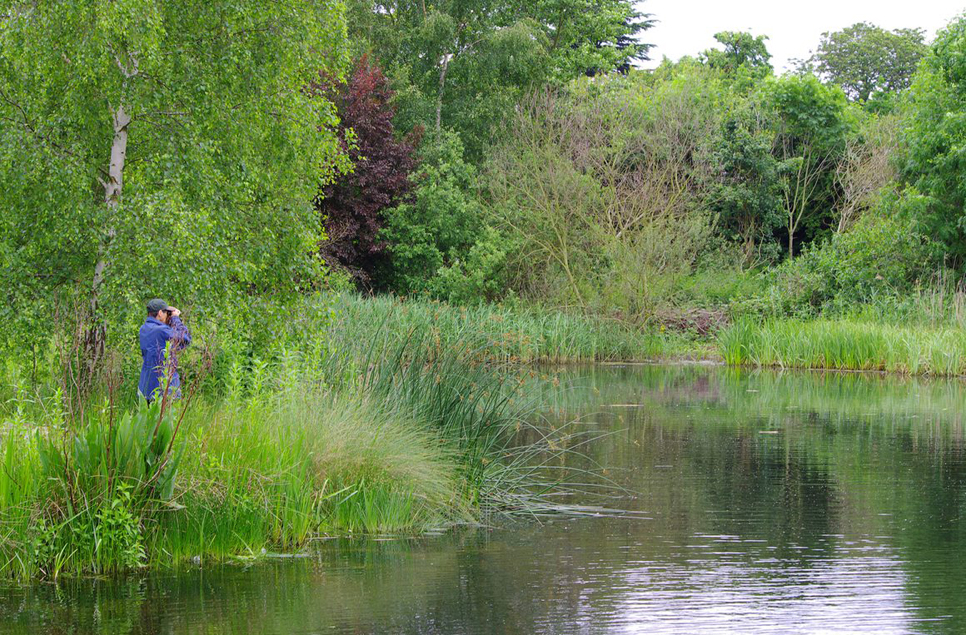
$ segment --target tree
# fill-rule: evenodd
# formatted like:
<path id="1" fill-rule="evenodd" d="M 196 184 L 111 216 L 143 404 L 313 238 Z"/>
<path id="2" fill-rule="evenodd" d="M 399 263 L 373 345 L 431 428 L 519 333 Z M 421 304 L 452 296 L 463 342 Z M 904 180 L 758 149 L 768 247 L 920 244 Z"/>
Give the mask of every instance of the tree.
<path id="1" fill-rule="evenodd" d="M 352 31 L 364 49 L 373 53 L 382 63 L 400 97 L 400 122 L 404 130 L 420 124 L 438 131 L 447 126 L 460 134 L 472 160 L 481 158 L 494 130 L 525 93 L 549 81 L 561 83 L 587 73 L 608 73 L 645 57 L 649 46 L 635 39 L 652 21 L 637 11 L 630 0 L 555 0 L 490 2 L 486 0 L 448 0 L 436 3 L 383 2 L 352 0 L 350 7 Z"/>
<path id="2" fill-rule="evenodd" d="M 966 182 L 963 176 L 966 165 L 963 149 L 966 145 L 966 35 L 966 18 L 959 18 L 939 33 L 914 80 L 909 100 L 905 107 L 901 137 L 900 167 L 905 180 L 925 196 L 926 208 L 917 216 L 927 229 L 926 233 L 942 242 L 952 263 L 961 267 L 966 260 Z"/>
<path id="3" fill-rule="evenodd" d="M 415 131 L 401 140 L 397 140 L 393 123 L 395 112 L 392 102 L 394 94 L 381 70 L 364 54 L 357 62 L 348 82 L 328 89 L 337 105 L 341 122 L 339 134 L 346 152 L 353 163 L 352 171 L 324 188 L 317 202 L 327 236 L 321 247 L 322 254 L 328 264 L 346 269 L 359 283 L 368 284 L 385 246 L 379 236 L 383 223 L 383 212 L 400 201 L 409 188 L 409 174 L 415 163 L 413 154 L 420 130 Z"/>
<path id="4" fill-rule="evenodd" d="M 105 346 L 107 316 L 123 316 L 131 306 L 140 310 L 145 295 L 174 295 L 180 302 L 205 304 L 217 311 L 226 301 L 270 287 L 282 291 L 312 280 L 318 267 L 311 255 L 319 233 L 311 201 L 318 187 L 319 167 L 333 168 L 338 160 L 333 104 L 303 89 L 320 70 L 339 75 L 344 41 L 343 7 L 338 1 L 322 0 L 265 4 L 254 0 L 188 0 L 176 3 L 148 0 L 41 2 L 6 0 L 0 4 L 0 194 L 4 210 L 0 238 L 0 285 L 8 292 L 0 321 L 7 333 L 18 326 L 34 337 L 48 330 L 57 294 L 82 287 L 87 298 L 89 359 L 94 367 Z M 24 330 L 31 315 L 42 317 Z"/>
<path id="5" fill-rule="evenodd" d="M 428 139 L 421 149 L 419 166 L 412 176 L 412 196 L 396 207 L 386 210 L 385 227 L 379 237 L 385 241 L 391 260 L 390 267 L 382 279 L 401 295 L 429 291 L 434 278 L 442 267 L 448 267 L 468 253 L 482 230 L 482 209 L 475 195 L 476 170 L 464 161 L 463 150 L 458 135 L 445 131 Z"/>
<path id="6" fill-rule="evenodd" d="M 701 66 L 653 87 L 647 74 L 575 82 L 565 89 L 539 92 L 523 103 L 511 122 L 511 134 L 492 152 L 485 179 L 490 195 L 489 219 L 514 248 L 506 255 L 509 284 L 517 293 L 561 305 L 618 312 L 637 319 L 646 319 L 665 301 L 672 281 L 689 272 L 711 233 L 712 215 L 703 204 L 710 179 L 706 142 L 720 126 L 716 103 L 722 89 L 718 75 Z"/>
<path id="7" fill-rule="evenodd" d="M 889 31 L 868 23 L 860 22 L 840 31 L 823 33 L 817 50 L 809 60 L 821 77 L 840 86 L 852 101 L 866 102 L 878 92 L 897 92 L 908 88 L 918 64 L 927 50 L 922 29 L 898 29 Z"/>
<path id="8" fill-rule="evenodd" d="M 775 232 L 784 224 L 778 161 L 772 154 L 773 134 L 761 125 L 761 114 L 748 110 L 737 112 L 725 120 L 713 151 L 713 166 L 714 182 L 708 195 L 709 207 L 719 214 L 718 230 L 730 238 L 736 238 L 741 243 L 746 265 L 763 257 L 769 259 L 777 256 L 778 246 L 774 239 Z"/>
<path id="9" fill-rule="evenodd" d="M 536 3 L 523 3 L 525 15 L 541 25 L 549 43 L 548 50 L 551 77 L 563 83 L 583 74 L 593 75 L 618 70 L 625 73 L 635 61 L 646 60 L 651 45 L 639 41 L 639 35 L 655 24 L 651 17 L 636 10 L 635 3 L 618 0 L 542 0 Z"/>
<path id="10" fill-rule="evenodd" d="M 709 49 L 700 54 L 700 58 L 711 67 L 731 75 L 742 69 L 758 78 L 767 76 L 772 74 L 773 68 L 770 63 L 771 55 L 768 51 L 765 42 L 768 36 L 754 36 L 747 32 L 722 31 L 714 35 L 714 39 L 724 46 L 724 50 L 716 49 Z"/>
<path id="11" fill-rule="evenodd" d="M 835 205 L 833 171 L 845 148 L 847 139 L 854 129 L 855 122 L 843 92 L 838 88 L 824 85 L 813 75 L 788 75 L 781 78 L 772 79 L 763 86 L 764 101 L 774 125 L 775 140 L 773 153 L 780 162 L 779 171 L 786 212 L 789 256 L 794 255 L 795 235 L 805 224 L 813 234 L 832 219 L 828 216 Z"/>

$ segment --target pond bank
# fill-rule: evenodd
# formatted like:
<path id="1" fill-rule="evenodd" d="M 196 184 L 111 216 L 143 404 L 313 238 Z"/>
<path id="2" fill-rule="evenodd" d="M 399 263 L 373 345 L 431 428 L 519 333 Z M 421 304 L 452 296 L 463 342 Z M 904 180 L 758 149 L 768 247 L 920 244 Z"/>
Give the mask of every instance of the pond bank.
<path id="1" fill-rule="evenodd" d="M 588 432 L 579 449 L 556 463 L 577 473 L 608 466 L 612 488 L 576 492 L 567 502 L 630 512 L 510 523 L 493 532 L 469 528 L 430 537 L 371 540 L 359 535 L 310 544 L 301 558 L 255 557 L 220 565 L 208 560 L 172 571 L 145 571 L 133 575 L 0 588 L 0 631 L 23 635 L 70 630 L 92 634 L 190 632 L 240 635 L 270 633 L 505 633 L 509 635 L 646 632 L 651 633 L 735 632 L 954 633 L 966 619 L 961 587 L 966 575 L 966 550 L 956 547 L 966 533 L 966 519 L 959 513 L 966 474 L 961 405 L 966 397 L 962 383 L 859 374 L 753 373 L 695 365 L 626 367 L 582 365 L 560 370 L 561 389 L 551 392 L 543 416 L 551 426 L 579 418 Z"/>
<path id="2" fill-rule="evenodd" d="M 320 342 L 301 340 L 302 350 L 285 349 L 263 358 L 239 356 L 223 359 L 220 383 L 166 409 L 138 407 L 123 400 L 91 398 L 82 415 L 65 412 L 57 396 L 43 401 L 24 389 L 3 406 L 0 442 L 0 578 L 22 581 L 88 574 L 105 575 L 132 569 L 238 557 L 250 558 L 264 551 L 291 551 L 322 535 L 396 534 L 415 535 L 429 529 L 476 522 L 492 514 L 524 512 L 535 495 L 530 456 L 552 440 L 542 435 L 531 444 L 511 444 L 531 409 L 524 384 L 540 381 L 531 370 L 490 357 L 483 363 L 479 340 L 466 328 L 441 337 L 439 330 L 415 328 L 389 314 L 378 320 L 358 315 L 363 309 L 341 305 Z M 190 358 L 185 363 L 185 377 L 191 377 Z"/>
<path id="3" fill-rule="evenodd" d="M 526 511 L 534 489 L 533 457 L 556 441 L 535 433 L 533 444 L 518 446 L 511 443 L 537 404 L 529 397 L 556 378 L 534 370 L 531 364 L 686 364 L 798 368 L 954 376 L 966 371 L 966 337 L 958 330 L 922 330 L 844 321 L 736 322 L 711 339 L 634 330 L 620 323 L 545 311 L 486 306 L 470 309 L 430 302 L 340 295 L 316 297 L 300 310 L 313 316 L 323 307 L 334 316 L 319 335 L 292 339 L 281 350 L 223 354 L 213 383 L 185 413 L 144 413 L 129 403 L 92 399 L 80 420 L 65 411 L 56 391 L 46 401 L 19 387 L 0 409 L 0 578 L 24 580 L 178 564 L 196 559 L 253 558 L 264 550 L 293 552 L 319 535 L 416 534 L 428 529 L 478 521 L 493 513 Z"/>

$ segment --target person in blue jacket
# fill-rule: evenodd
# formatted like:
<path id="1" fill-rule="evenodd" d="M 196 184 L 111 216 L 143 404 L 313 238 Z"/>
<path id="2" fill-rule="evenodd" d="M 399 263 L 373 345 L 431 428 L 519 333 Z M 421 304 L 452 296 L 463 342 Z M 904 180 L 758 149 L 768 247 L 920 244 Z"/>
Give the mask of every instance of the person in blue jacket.
<path id="1" fill-rule="evenodd" d="M 150 403 L 159 396 L 162 387 L 166 382 L 168 394 L 175 398 L 180 398 L 180 378 L 177 372 L 175 352 L 190 344 L 191 338 L 189 331 L 180 318 L 180 311 L 160 299 L 152 299 L 147 304 L 147 317 L 139 332 L 139 340 L 143 361 L 138 388 L 139 394 Z M 165 379 L 165 373 L 169 373 L 169 379 Z"/>

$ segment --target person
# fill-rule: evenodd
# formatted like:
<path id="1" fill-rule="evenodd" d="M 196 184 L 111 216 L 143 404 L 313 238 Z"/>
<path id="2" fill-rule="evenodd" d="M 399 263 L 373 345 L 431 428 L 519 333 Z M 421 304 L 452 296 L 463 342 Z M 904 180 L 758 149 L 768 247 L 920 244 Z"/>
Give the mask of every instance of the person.
<path id="1" fill-rule="evenodd" d="M 152 299 L 147 304 L 147 317 L 139 332 L 139 340 L 143 361 L 138 388 L 139 394 L 145 398 L 149 404 L 158 397 L 163 385 L 167 386 L 168 394 L 176 398 L 180 398 L 180 378 L 177 371 L 174 353 L 191 343 L 191 337 L 187 328 L 180 319 L 180 311 L 161 299 Z M 166 380 L 165 373 L 170 373 Z M 170 353 L 171 359 L 166 359 Z"/>

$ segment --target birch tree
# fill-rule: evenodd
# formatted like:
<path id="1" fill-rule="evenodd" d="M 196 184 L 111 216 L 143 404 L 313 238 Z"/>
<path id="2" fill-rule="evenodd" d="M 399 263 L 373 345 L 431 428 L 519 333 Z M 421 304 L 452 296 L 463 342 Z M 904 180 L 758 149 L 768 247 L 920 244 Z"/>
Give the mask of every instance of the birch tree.
<path id="1" fill-rule="evenodd" d="M 333 104 L 303 87 L 321 71 L 338 77 L 344 67 L 345 28 L 340 0 L 285 0 L 269 3 L 252 0 L 79 0 L 68 2 L 1 0 L 0 5 L 0 219 L 0 286 L 8 290 L 0 321 L 39 336 L 37 326 L 50 322 L 56 295 L 83 288 L 89 323 L 87 349 L 94 364 L 104 349 L 109 316 L 121 315 L 132 306 L 140 310 L 145 296 L 176 294 L 180 302 L 212 306 L 269 287 L 283 289 L 312 278 L 314 265 L 309 255 L 320 236 L 312 204 L 322 174 L 337 167 L 339 152 L 333 129 L 337 122 Z"/>

